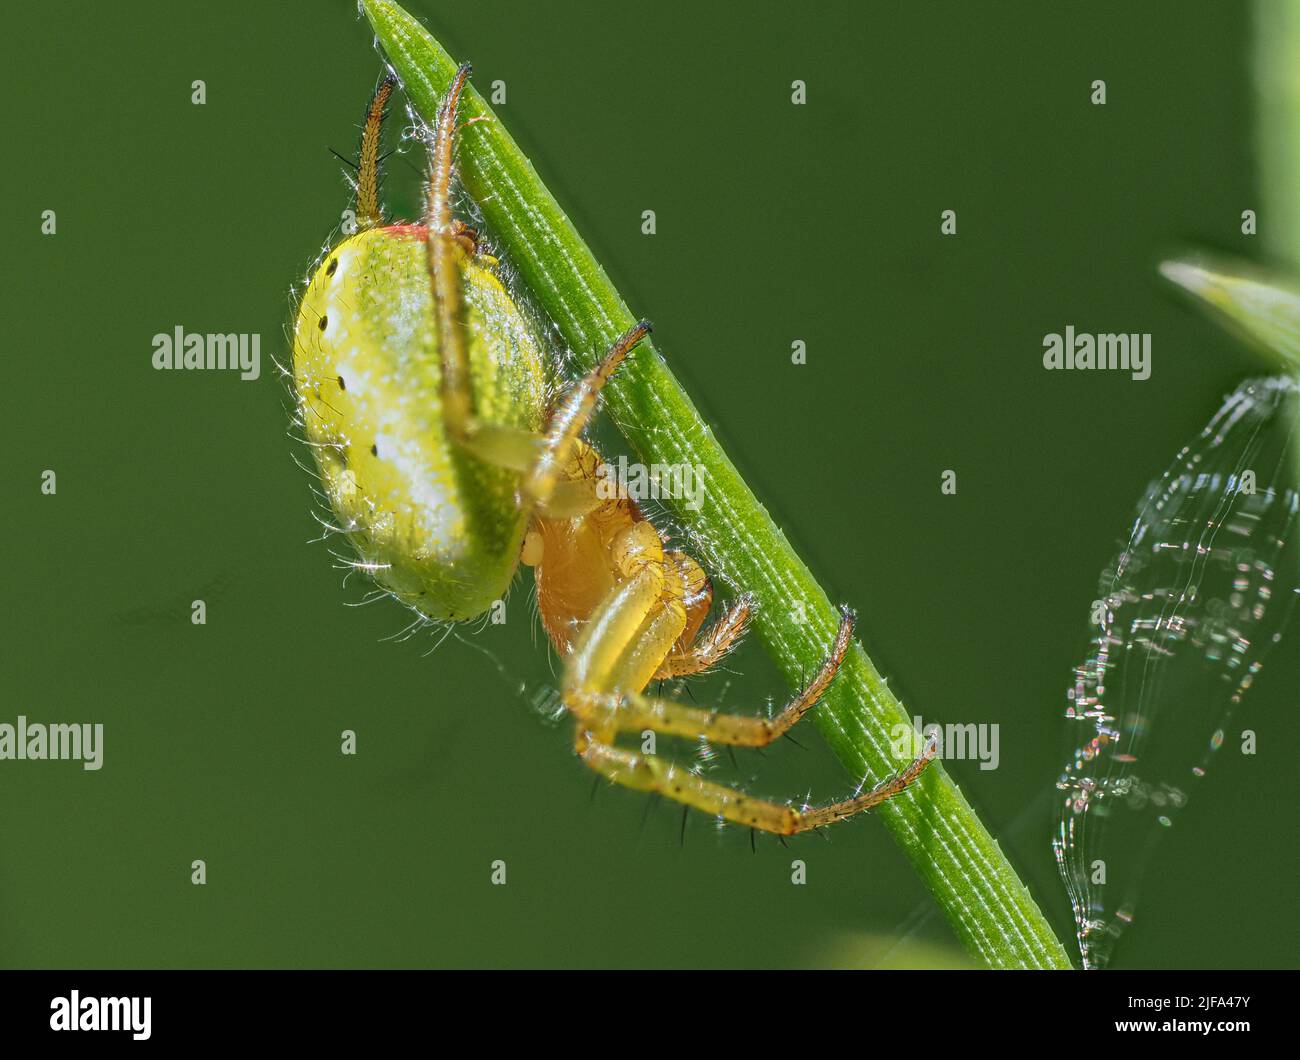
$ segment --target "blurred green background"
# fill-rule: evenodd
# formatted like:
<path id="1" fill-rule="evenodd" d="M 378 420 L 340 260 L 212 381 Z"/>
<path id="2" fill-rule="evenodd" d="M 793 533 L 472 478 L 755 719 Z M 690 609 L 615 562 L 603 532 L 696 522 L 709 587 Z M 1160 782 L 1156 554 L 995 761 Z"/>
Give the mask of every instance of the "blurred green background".
<path id="1" fill-rule="evenodd" d="M 292 463 L 285 390 L 270 357 L 286 357 L 291 292 L 350 203 L 334 149 L 348 155 L 381 63 L 350 1 L 20 5 L 5 18 L 10 152 L 1 179 L 8 250 L 3 484 L 10 514 L 0 721 L 103 721 L 107 730 L 102 772 L 67 763 L 0 763 L 0 963 L 9 966 L 769 966 L 963 961 L 949 930 L 878 821 L 862 820 L 783 847 L 693 816 L 680 843 L 678 811 L 593 784 L 568 751 L 568 729 L 544 723 L 527 701 L 555 672 L 520 576 L 504 626 L 392 643 L 406 615 L 386 600 L 363 609 L 319 537 L 307 475 Z M 1086 647 L 1088 604 L 1141 491 L 1257 361 L 1160 285 L 1153 266 L 1165 252 L 1196 245 L 1262 259 L 1239 214 L 1259 206 L 1247 5 L 1082 3 L 749 5 L 410 3 L 455 56 L 474 60 L 477 84 L 508 83 L 501 116 L 655 336 L 740 467 L 832 595 L 854 604 L 872 657 L 923 720 L 1000 723 L 1001 767 L 949 766 L 1075 954 L 1069 911 L 1050 856 L 1046 792 L 1063 761 L 1063 692 Z M 1154 864 L 1114 966 L 1282 966 L 1295 964 L 1294 833 L 1297 654 L 1290 643 L 1275 654 L 1239 719 L 1261 734 L 1255 758 L 1223 752 Z M 851 783 L 809 728 L 792 744 L 718 763 L 717 775 L 774 795 L 837 796 Z M 1066 326 L 1153 333 L 1153 378 L 1042 371 L 1041 336 Z M 263 378 L 153 371 L 151 337 L 174 328 L 262 334 Z M 692 684 L 697 700 L 752 710 L 786 691 L 752 644 L 723 672 Z M 418 204 L 420 153 L 411 148 L 390 163 L 387 201 L 409 216 Z M 939 238 L 939 211 L 958 210 L 958 237 Z M 942 469 L 959 471 L 958 496 L 939 495 Z M 340 730 L 357 730 L 359 755 L 339 754 Z M 488 885 L 492 860 L 508 861 L 508 886 Z M 792 79 L 808 81 L 808 106 L 789 105 Z M 1088 104 L 1093 78 L 1108 81 L 1107 106 Z M 42 469 L 58 471 L 57 497 L 39 493 Z M 792 339 L 807 340 L 808 365 L 790 365 Z M 207 626 L 190 625 L 193 598 L 207 600 Z M 39 234 L 43 209 L 57 210 L 57 236 Z M 794 857 L 808 862 L 807 886 L 790 885 Z M 657 211 L 658 235 L 640 235 L 642 210 Z M 190 885 L 194 858 L 207 860 L 208 885 Z M 207 82 L 207 105 L 190 104 L 192 80 Z"/>

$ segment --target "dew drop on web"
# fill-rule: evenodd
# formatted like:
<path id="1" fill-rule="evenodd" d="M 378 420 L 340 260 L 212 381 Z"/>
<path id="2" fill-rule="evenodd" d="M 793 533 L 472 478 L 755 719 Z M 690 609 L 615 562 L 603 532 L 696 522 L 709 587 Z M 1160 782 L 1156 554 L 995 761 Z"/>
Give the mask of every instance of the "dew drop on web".
<path id="1" fill-rule="evenodd" d="M 1091 610 L 1093 635 L 1087 656 L 1073 674 L 1065 714 L 1070 753 L 1056 783 L 1057 807 L 1053 850 L 1072 905 L 1084 968 L 1105 968 L 1122 931 L 1132 922 L 1140 879 L 1163 833 L 1172 828 L 1216 752 L 1230 739 L 1230 720 L 1285 627 L 1300 592 L 1300 561 L 1291 538 L 1296 523 L 1300 449 L 1295 443 L 1300 386 L 1294 378 L 1280 377 L 1249 380 L 1231 394 L 1207 425 L 1146 490 L 1123 548 L 1100 577 L 1099 600 Z"/>

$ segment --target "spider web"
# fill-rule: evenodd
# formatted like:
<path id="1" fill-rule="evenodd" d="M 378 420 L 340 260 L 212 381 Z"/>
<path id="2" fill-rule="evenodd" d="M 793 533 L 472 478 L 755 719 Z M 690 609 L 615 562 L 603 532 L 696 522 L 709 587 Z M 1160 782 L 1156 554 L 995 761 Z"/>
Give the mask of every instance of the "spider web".
<path id="1" fill-rule="evenodd" d="M 1102 574 L 1091 617 L 1098 628 L 1087 657 L 1075 671 L 1065 714 L 1073 748 L 1056 784 L 1058 807 L 1053 850 L 1072 905 L 1084 968 L 1103 968 L 1133 916 L 1142 875 L 1163 834 L 1172 826 L 1220 746 L 1236 740 L 1227 727 L 1287 622 L 1298 595 L 1295 548 L 1288 547 L 1297 512 L 1297 465 L 1292 443 L 1300 391 L 1294 379 L 1282 377 L 1248 380 L 1232 393 L 1196 439 L 1180 451 L 1166 472 L 1148 486 L 1124 547 Z"/>

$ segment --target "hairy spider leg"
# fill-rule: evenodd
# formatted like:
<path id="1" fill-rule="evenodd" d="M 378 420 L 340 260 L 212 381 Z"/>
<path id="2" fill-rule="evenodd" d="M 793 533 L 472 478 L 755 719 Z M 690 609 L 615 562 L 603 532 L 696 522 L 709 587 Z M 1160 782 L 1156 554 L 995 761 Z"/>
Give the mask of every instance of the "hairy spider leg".
<path id="1" fill-rule="evenodd" d="M 543 434 L 484 422 L 475 417 L 461 313 L 460 264 L 466 254 L 466 230 L 452 220 L 450 194 L 453 166 L 453 151 L 459 104 L 472 67 L 463 63 L 441 101 L 430 143 L 430 180 L 426 211 L 428 261 L 434 297 L 442 363 L 441 386 L 443 411 L 448 433 L 457 443 L 483 460 L 521 472 L 520 501 L 524 511 L 538 510 L 555 517 L 575 517 L 592 510 L 599 503 L 592 485 L 583 480 L 574 483 L 560 473 L 592 414 L 601 390 L 630 351 L 652 330 L 648 321 L 639 322 L 620 336 L 592 370 L 570 387 L 555 408 Z"/>
<path id="2" fill-rule="evenodd" d="M 667 558 L 676 568 L 686 586 L 684 600 L 687 616 L 685 629 L 653 678 L 664 680 L 700 673 L 713 667 L 732 649 L 745 633 L 753 608 L 753 596 L 746 593 L 738 597 L 706 632 L 700 633 L 703 622 L 711 606 L 713 595 L 711 582 L 697 561 L 682 551 L 672 550 L 666 553 Z"/>
<path id="3" fill-rule="evenodd" d="M 391 76 L 385 78 L 378 87 L 367 109 L 362 135 L 359 155 L 357 185 L 357 218 L 359 227 L 366 229 L 381 226 L 384 219 L 379 200 L 381 132 L 387 104 L 397 80 Z"/>
<path id="4" fill-rule="evenodd" d="M 847 819 L 868 810 L 901 793 L 918 778 L 935 754 L 933 741 L 927 745 L 926 751 L 903 770 L 867 792 L 819 807 L 802 809 L 748 795 L 736 788 L 711 782 L 676 764 L 600 741 L 580 725 L 575 741 L 575 749 L 584 764 L 611 782 L 633 789 L 667 797 L 708 814 L 780 836 L 799 834 Z"/>
<path id="5" fill-rule="evenodd" d="M 844 610 L 837 638 L 817 676 L 773 719 L 713 712 L 641 694 L 647 682 L 645 659 L 663 628 L 672 626 L 674 607 L 657 595 L 663 579 L 655 575 L 653 562 L 628 553 L 623 558 L 630 578 L 615 588 L 589 621 L 566 667 L 565 703 L 577 719 L 574 747 L 584 764 L 608 780 L 633 789 L 659 794 L 732 822 L 781 835 L 793 835 L 842 820 L 874 807 L 906 789 L 934 758 L 937 749 L 933 739 L 907 767 L 869 791 L 819 807 L 801 809 L 751 796 L 730 786 L 714 783 L 661 758 L 614 746 L 616 733 L 640 728 L 739 746 L 763 747 L 785 733 L 811 710 L 834 678 L 852 641 L 852 614 Z"/>
<path id="6" fill-rule="evenodd" d="M 634 731 L 649 728 L 665 734 L 695 738 L 703 736 L 714 742 L 735 746 L 761 748 L 769 745 L 792 729 L 816 704 L 824 694 L 842 663 L 851 642 L 853 626 L 853 613 L 845 607 L 833 646 L 813 680 L 795 695 L 775 717 L 769 718 L 716 712 L 630 691 L 621 695 L 627 702 L 619 702 L 619 694 L 605 696 L 602 701 L 609 712 L 609 723 L 618 731 Z"/>

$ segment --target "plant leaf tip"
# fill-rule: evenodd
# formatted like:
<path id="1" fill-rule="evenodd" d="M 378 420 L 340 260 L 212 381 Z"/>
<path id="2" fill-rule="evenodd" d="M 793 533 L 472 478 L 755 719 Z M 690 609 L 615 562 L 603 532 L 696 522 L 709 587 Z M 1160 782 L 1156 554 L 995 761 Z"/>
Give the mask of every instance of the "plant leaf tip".
<path id="1" fill-rule="evenodd" d="M 1202 295 L 1213 285 L 1213 274 L 1204 268 L 1185 261 L 1167 260 L 1159 264 L 1159 271 L 1169 281 L 1195 294 Z"/>

